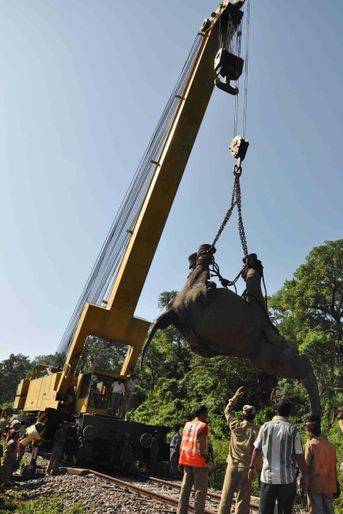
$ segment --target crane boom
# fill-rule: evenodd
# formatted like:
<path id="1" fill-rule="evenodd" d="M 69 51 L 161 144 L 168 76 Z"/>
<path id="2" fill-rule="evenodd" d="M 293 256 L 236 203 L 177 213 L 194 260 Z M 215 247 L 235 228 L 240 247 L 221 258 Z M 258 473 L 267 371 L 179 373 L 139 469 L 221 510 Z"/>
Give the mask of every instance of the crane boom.
<path id="1" fill-rule="evenodd" d="M 87 336 L 92 334 L 107 339 L 129 344 L 129 349 L 120 374 L 126 375 L 131 373 L 139 355 L 149 327 L 149 322 L 133 316 L 160 238 L 209 101 L 214 87 L 215 73 L 213 64 L 218 48 L 218 40 L 219 20 L 229 4 L 229 0 L 224 0 L 208 21 L 208 26 L 202 34 L 203 38 L 183 93 L 180 97 L 178 106 L 170 127 L 159 161 L 156 166 L 152 180 L 133 230 L 108 299 L 106 307 L 86 303 L 73 338 L 64 366 L 65 373 L 63 373 L 58 388 L 58 396 L 64 396 L 69 383 L 64 377 L 74 372 Z"/>

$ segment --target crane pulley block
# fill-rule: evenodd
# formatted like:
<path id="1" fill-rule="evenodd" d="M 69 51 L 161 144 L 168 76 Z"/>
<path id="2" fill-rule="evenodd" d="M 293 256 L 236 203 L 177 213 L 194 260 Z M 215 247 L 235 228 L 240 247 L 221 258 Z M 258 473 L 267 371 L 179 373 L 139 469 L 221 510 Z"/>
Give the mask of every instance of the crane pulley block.
<path id="1" fill-rule="evenodd" d="M 214 67 L 216 74 L 221 76 L 225 78 L 225 81 L 221 81 L 218 77 L 215 81 L 216 86 L 230 94 L 235 95 L 238 93 L 238 88 L 231 85 L 230 82 L 232 80 L 236 81 L 241 76 L 243 69 L 244 64 L 244 60 L 240 57 L 233 54 L 223 47 L 219 49 L 216 55 L 214 63 Z"/>
<path id="2" fill-rule="evenodd" d="M 234 159 L 239 159 L 241 163 L 244 159 L 249 145 L 249 142 L 241 136 L 237 135 L 232 140 L 229 146 L 229 150 Z"/>
<path id="3" fill-rule="evenodd" d="M 236 0 L 232 3 L 229 3 L 220 18 L 219 35 L 219 48 L 214 61 L 214 69 L 217 76 L 215 80 L 215 85 L 220 89 L 232 95 L 238 95 L 238 88 L 230 84 L 230 80 L 237 81 L 243 72 L 244 60 L 238 55 L 233 54 L 230 50 L 230 45 L 236 33 L 240 36 L 241 33 L 239 27 L 244 13 L 240 9 L 243 5 L 245 0 Z M 220 75 L 224 80 L 219 79 Z"/>
<path id="4" fill-rule="evenodd" d="M 215 57 L 214 66 L 215 72 L 223 77 L 227 77 L 231 80 L 238 80 L 243 71 L 244 61 L 241 57 L 236 56 L 224 48 L 220 48 Z"/>

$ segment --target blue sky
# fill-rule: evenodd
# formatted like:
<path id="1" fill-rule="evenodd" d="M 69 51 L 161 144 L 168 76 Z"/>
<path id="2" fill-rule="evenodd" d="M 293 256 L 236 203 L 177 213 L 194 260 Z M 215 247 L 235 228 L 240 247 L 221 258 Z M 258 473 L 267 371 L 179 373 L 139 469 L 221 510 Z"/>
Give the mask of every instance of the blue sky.
<path id="1" fill-rule="evenodd" d="M 2 244 L 0 254 L 1 312 L 0 361 L 13 352 L 32 356 L 55 351 L 130 181 L 172 89 L 202 20 L 218 6 L 216 0 L 194 0 L 167 2 L 156 0 L 0 0 L 0 144 Z M 342 1 L 334 0 L 325 4 L 318 0 L 283 2 L 251 0 L 248 120 L 247 136 L 250 144 L 241 181 L 244 214 L 249 250 L 257 252 L 264 264 L 268 294 L 276 292 L 304 260 L 312 247 L 342 237 L 341 127 L 342 123 Z M 202 243 L 212 241 L 227 208 L 231 195 L 233 163 L 226 148 L 232 136 L 233 98 L 215 89 L 139 302 L 136 315 L 152 320 L 158 313 L 157 302 L 160 291 L 182 288 L 187 272 L 187 257 Z M 241 252 L 235 216 L 218 243 L 217 260 L 225 277 L 233 278 L 241 267 Z"/>

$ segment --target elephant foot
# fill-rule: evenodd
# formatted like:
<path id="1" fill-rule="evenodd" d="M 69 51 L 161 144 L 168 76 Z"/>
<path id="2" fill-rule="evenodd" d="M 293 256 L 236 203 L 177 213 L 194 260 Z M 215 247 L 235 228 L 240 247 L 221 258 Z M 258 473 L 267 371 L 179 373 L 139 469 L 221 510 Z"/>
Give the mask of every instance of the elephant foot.
<path id="1" fill-rule="evenodd" d="M 248 269 L 255 269 L 262 277 L 263 275 L 263 266 L 261 261 L 257 258 L 257 254 L 253 253 L 252 253 L 242 258 L 244 265 L 245 263 L 244 269 L 242 275 L 244 279 Z"/>

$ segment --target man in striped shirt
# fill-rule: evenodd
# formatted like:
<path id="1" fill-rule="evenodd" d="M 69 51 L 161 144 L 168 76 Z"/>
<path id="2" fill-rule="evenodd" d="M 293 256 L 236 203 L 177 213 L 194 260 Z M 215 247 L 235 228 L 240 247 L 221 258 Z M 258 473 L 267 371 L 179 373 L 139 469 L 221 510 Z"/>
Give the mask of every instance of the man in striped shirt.
<path id="1" fill-rule="evenodd" d="M 308 480 L 307 467 L 305 462 L 299 433 L 297 429 L 288 419 L 291 411 L 291 404 L 285 401 L 279 401 L 276 411 L 277 415 L 272 420 L 263 424 L 254 443 L 254 449 L 251 460 L 248 477 L 251 481 L 255 476 L 255 464 L 261 452 L 263 456 L 263 465 L 260 478 L 261 482 L 260 497 L 260 514 L 273 514 L 276 499 L 278 502 L 278 510 L 279 514 L 291 514 L 296 492 L 297 464 L 302 474 L 303 487 L 306 491 Z"/>

